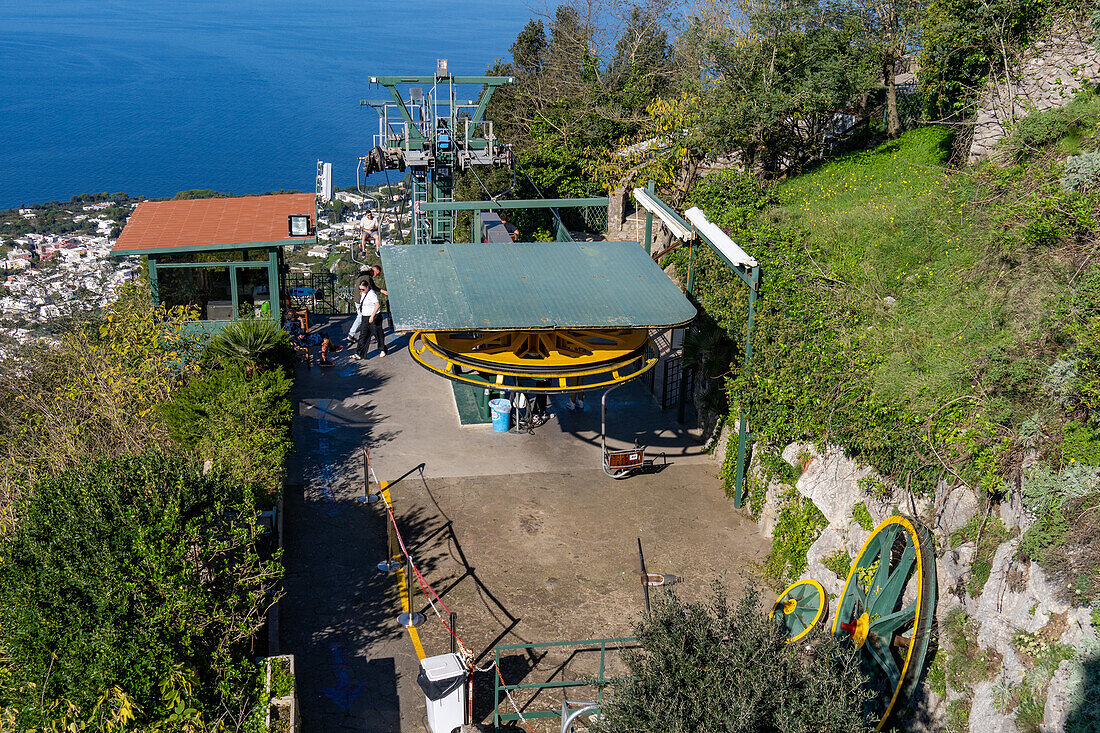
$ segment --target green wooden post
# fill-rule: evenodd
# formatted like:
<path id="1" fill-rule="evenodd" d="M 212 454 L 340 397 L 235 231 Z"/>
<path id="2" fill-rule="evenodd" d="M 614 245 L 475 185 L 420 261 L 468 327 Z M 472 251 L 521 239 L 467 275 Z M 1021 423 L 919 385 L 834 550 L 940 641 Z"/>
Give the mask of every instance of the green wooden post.
<path id="1" fill-rule="evenodd" d="M 737 465 L 736 470 L 734 503 L 736 508 L 740 508 L 743 504 L 744 492 L 744 478 L 746 470 L 745 460 L 747 447 L 748 429 L 746 414 L 742 403 L 739 415 L 739 431 Z M 744 367 L 746 371 L 750 368 L 752 353 L 752 335 L 755 317 L 755 307 L 760 281 L 760 266 L 754 266 L 750 274 L 750 287 L 748 297 L 748 309 L 745 336 L 745 346 Z"/>
<path id="2" fill-rule="evenodd" d="M 272 316 L 276 323 L 281 323 L 281 301 L 279 285 L 279 265 L 278 258 L 279 250 L 276 248 L 270 248 L 268 262 L 268 281 L 270 309 Z"/>
<path id="3" fill-rule="evenodd" d="M 653 218 L 653 213 L 647 210 L 645 228 L 645 250 L 647 254 L 652 254 L 652 240 Z M 655 184 L 652 179 L 647 182 L 647 191 L 651 196 L 655 194 Z"/>
<path id="4" fill-rule="evenodd" d="M 239 319 L 238 308 L 238 302 L 237 267 L 232 265 L 228 267 L 230 282 L 230 292 L 232 307 L 230 320 L 235 321 Z"/>
<path id="5" fill-rule="evenodd" d="M 473 212 L 471 227 L 471 243 L 481 243 L 481 229 L 482 223 L 480 210 L 474 210 Z"/>
<path id="6" fill-rule="evenodd" d="M 156 266 L 156 258 L 152 256 L 148 256 L 148 273 L 150 285 L 150 291 L 151 301 L 153 305 L 159 305 L 159 295 L 158 278 Z"/>

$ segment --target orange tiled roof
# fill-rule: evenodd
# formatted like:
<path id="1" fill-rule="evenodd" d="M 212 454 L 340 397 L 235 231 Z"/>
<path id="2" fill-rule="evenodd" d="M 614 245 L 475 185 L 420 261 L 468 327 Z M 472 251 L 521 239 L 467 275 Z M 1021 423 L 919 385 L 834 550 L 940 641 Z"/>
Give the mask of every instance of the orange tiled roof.
<path id="1" fill-rule="evenodd" d="M 147 202 L 139 203 L 115 244 L 111 252 L 140 254 L 145 250 L 230 248 L 234 245 L 265 242 L 301 242 L 307 238 L 291 239 L 288 234 L 288 214 L 309 214 L 312 222 L 315 209 L 314 193 L 244 197 Z"/>

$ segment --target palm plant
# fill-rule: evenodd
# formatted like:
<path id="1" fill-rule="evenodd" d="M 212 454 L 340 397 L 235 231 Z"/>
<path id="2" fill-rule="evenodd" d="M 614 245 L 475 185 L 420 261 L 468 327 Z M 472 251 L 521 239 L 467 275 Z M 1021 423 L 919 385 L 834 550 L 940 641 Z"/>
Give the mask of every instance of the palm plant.
<path id="1" fill-rule="evenodd" d="M 289 346 L 289 335 L 272 320 L 264 318 L 246 318 L 228 324 L 210 340 L 207 349 L 209 354 L 224 361 L 243 365 L 249 377 L 257 369 L 261 370 L 275 361 Z"/>

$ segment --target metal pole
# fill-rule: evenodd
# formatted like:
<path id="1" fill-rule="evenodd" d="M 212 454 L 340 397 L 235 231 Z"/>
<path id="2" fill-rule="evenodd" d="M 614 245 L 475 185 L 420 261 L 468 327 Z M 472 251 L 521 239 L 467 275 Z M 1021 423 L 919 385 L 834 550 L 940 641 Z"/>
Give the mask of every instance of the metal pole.
<path id="1" fill-rule="evenodd" d="M 640 537 L 637 538 L 639 559 L 640 564 L 641 582 L 643 588 L 646 612 L 650 613 L 650 597 L 648 589 L 647 575 Z"/>
<path id="2" fill-rule="evenodd" d="M 687 291 L 690 296 L 694 296 L 695 278 L 694 264 L 695 252 L 695 240 L 689 243 L 689 255 L 688 276 Z"/>
<path id="3" fill-rule="evenodd" d="M 652 240 L 653 218 L 653 213 L 647 210 L 645 228 L 645 250 L 648 256 L 652 254 Z M 652 195 L 655 193 L 655 184 L 652 179 L 647 182 L 647 192 Z"/>
<path id="4" fill-rule="evenodd" d="M 363 471 L 364 493 L 365 495 L 369 495 L 370 491 L 369 470 L 369 464 L 368 449 L 364 446 L 363 455 Z"/>
<path id="5" fill-rule="evenodd" d="M 744 491 L 744 478 L 746 470 L 745 460 L 746 458 L 748 429 L 746 413 L 742 404 L 739 416 L 739 430 L 737 464 L 736 470 L 734 502 L 735 508 L 739 508 L 743 505 Z M 746 371 L 750 368 L 752 353 L 752 339 L 755 316 L 755 306 L 758 295 L 761 274 L 759 266 L 754 266 L 750 273 L 750 288 L 748 296 L 748 308 L 745 335 L 744 354 L 744 367 Z"/>

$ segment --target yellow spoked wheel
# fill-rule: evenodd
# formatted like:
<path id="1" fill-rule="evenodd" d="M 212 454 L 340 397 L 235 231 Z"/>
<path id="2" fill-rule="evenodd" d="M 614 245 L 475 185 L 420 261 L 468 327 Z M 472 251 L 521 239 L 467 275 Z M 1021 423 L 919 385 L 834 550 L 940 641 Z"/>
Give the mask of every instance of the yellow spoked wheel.
<path id="1" fill-rule="evenodd" d="M 821 584 L 813 580 L 801 580 L 788 587 L 779 597 L 769 615 L 784 635 L 788 643 L 795 642 L 806 636 L 826 616 L 828 609 L 828 598 Z"/>
<path id="2" fill-rule="evenodd" d="M 928 531 L 907 517 L 895 516 L 886 520 L 876 528 L 853 563 L 834 617 L 833 634 L 852 643 L 860 657 L 860 664 L 875 694 L 868 704 L 879 720 L 876 730 L 882 730 L 893 714 L 905 708 L 918 682 L 928 648 L 936 601 L 936 569 L 932 542 Z"/>
<path id="3" fill-rule="evenodd" d="M 409 350 L 414 359 L 426 369 L 451 380 L 482 386 L 488 383 L 497 389 L 508 391 L 559 393 L 614 386 L 638 377 L 656 365 L 657 354 L 651 343 L 646 329 L 622 329 L 618 330 L 567 330 L 476 332 L 415 332 L 410 341 Z"/>

